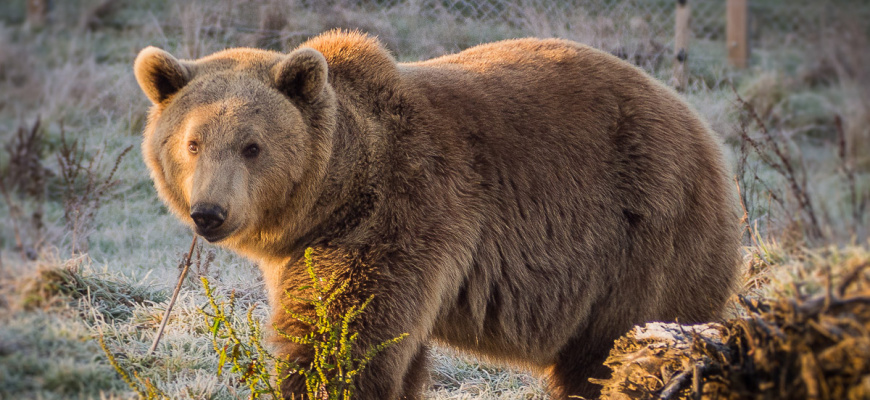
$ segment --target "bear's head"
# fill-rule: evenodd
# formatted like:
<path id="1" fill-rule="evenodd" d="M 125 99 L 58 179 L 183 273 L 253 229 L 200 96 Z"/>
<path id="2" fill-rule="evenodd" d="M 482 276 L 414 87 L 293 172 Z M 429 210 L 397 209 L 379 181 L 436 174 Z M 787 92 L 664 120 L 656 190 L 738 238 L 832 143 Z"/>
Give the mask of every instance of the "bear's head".
<path id="1" fill-rule="evenodd" d="M 180 219 L 190 225 L 204 238 L 252 255 L 274 252 L 271 248 L 312 223 L 306 220 L 319 194 L 331 154 L 336 108 L 334 94 L 328 82 L 327 63 L 322 54 L 311 48 L 301 48 L 288 54 L 252 49 L 230 49 L 193 61 L 179 60 L 162 50 L 150 46 L 139 53 L 134 66 L 135 76 L 143 91 L 153 104 L 144 135 L 143 154 L 160 197 Z"/>

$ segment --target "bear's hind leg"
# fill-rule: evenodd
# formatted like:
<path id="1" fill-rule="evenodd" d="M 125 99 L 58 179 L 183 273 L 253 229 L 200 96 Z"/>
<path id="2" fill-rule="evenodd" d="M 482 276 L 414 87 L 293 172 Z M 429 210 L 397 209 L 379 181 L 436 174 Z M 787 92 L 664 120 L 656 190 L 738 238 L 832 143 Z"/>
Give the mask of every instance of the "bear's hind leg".
<path id="1" fill-rule="evenodd" d="M 408 368 L 403 380 L 403 390 L 401 398 L 409 400 L 423 399 L 423 392 L 427 385 L 429 378 L 429 347 L 423 344 L 420 348 Z"/>
<path id="2" fill-rule="evenodd" d="M 590 346 L 589 342 L 573 339 L 559 354 L 557 362 L 549 369 L 549 391 L 553 399 L 564 400 L 578 396 L 587 399 L 597 399 L 600 395 L 601 386 L 589 382 L 587 378 L 606 378 L 610 376 L 610 371 L 603 364 L 609 352 L 610 348 L 606 346 Z"/>

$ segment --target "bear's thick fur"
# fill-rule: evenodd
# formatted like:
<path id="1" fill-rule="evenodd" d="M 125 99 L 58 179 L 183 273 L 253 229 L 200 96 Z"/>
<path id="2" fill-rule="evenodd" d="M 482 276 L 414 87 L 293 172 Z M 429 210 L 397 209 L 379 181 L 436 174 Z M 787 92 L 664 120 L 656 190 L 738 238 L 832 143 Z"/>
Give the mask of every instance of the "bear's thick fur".
<path id="1" fill-rule="evenodd" d="M 598 390 L 586 378 L 606 376 L 602 363 L 615 338 L 644 321 L 700 322 L 716 318 L 734 285 L 740 252 L 736 196 L 716 138 L 708 127 L 676 93 L 625 62 L 587 46 L 563 40 L 513 40 L 478 46 L 456 54 L 416 63 L 397 63 L 374 38 L 362 34 L 335 31 L 316 37 L 289 54 L 243 48 L 226 50 L 195 61 L 178 60 L 162 50 L 146 47 L 135 61 L 135 77 L 154 105 L 144 134 L 143 153 L 159 194 L 173 212 L 205 238 L 257 260 L 265 276 L 275 326 L 300 335 L 304 327 L 282 311 L 282 302 L 300 312 L 311 312 L 283 294 L 308 282 L 302 258 L 305 248 L 313 248 L 321 276 L 334 276 L 350 285 L 337 310 L 374 296 L 374 300 L 353 327 L 360 335 L 360 350 L 407 332 L 410 336 L 376 356 L 356 382 L 358 399 L 420 398 L 426 380 L 427 344 L 433 340 L 495 360 L 547 373 L 556 399 L 574 395 L 595 396 Z M 279 340 L 278 352 L 304 363 L 313 356 L 305 347 Z M 282 384 L 286 396 L 303 394 L 302 382 L 293 377 Z"/>

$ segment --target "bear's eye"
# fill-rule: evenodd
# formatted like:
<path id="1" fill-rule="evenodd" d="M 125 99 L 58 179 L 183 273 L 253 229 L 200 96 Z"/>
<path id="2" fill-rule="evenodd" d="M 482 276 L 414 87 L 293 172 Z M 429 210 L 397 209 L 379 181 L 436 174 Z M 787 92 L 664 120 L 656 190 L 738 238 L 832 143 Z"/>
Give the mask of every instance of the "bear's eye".
<path id="1" fill-rule="evenodd" d="M 259 145 L 255 144 L 251 144 L 247 146 L 246 146 L 243 151 L 242 153 L 244 157 L 249 159 L 257 157 L 260 151 Z"/>
<path id="2" fill-rule="evenodd" d="M 195 141 L 190 141 L 187 148 L 190 153 L 193 154 L 197 154 L 199 149 L 198 147 L 198 143 Z"/>

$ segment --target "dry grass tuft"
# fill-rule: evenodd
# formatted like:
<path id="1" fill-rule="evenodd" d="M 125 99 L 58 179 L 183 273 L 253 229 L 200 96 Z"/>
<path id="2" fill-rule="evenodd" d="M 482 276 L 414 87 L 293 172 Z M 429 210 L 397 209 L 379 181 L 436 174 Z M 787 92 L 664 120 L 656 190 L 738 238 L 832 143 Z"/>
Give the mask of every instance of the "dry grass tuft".
<path id="1" fill-rule="evenodd" d="M 79 301 L 87 302 L 90 309 L 101 313 L 103 317 L 113 320 L 123 320 L 131 317 L 136 306 L 159 303 L 165 300 L 167 296 L 164 292 L 146 286 L 136 285 L 95 274 L 85 274 L 80 271 L 80 264 L 86 261 L 82 256 L 67 261 L 62 265 L 43 265 L 32 275 L 19 280 L 18 286 L 22 288 L 21 293 L 17 296 L 20 308 L 24 310 L 39 308 L 47 309 L 63 303 L 74 304 Z M 88 314 L 83 317 L 92 318 Z"/>

